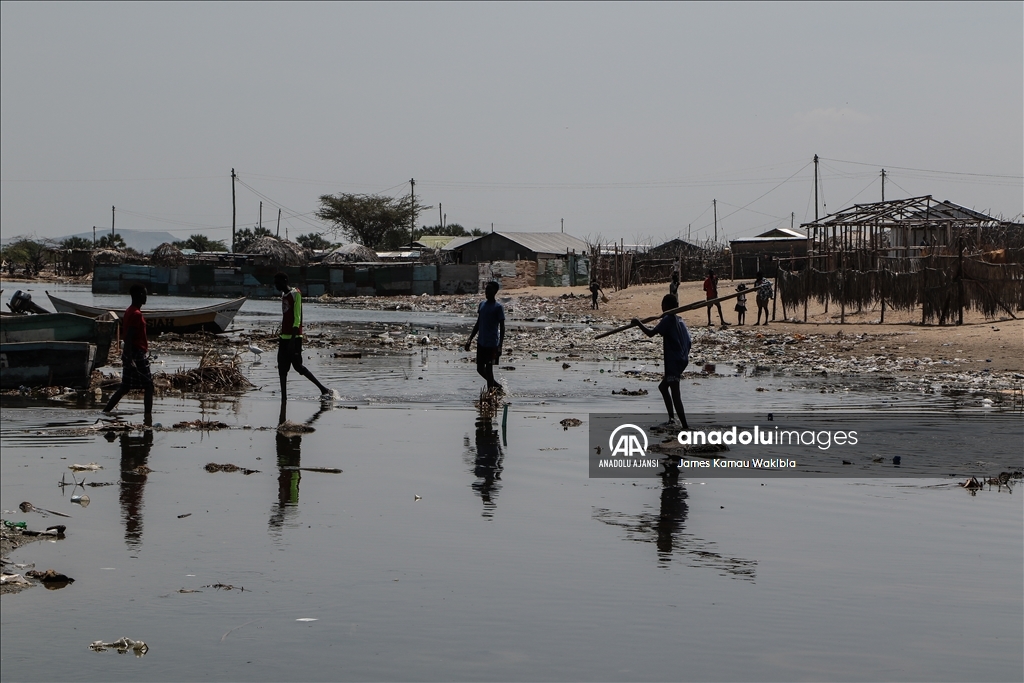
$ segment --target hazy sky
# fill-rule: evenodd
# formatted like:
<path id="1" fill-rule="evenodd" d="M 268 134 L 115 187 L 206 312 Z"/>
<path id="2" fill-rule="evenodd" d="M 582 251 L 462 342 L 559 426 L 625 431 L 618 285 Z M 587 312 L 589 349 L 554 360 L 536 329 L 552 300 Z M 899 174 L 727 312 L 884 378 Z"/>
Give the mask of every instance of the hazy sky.
<path id="1" fill-rule="evenodd" d="M 713 234 L 712 199 L 718 199 L 718 238 L 745 236 L 814 218 L 811 157 L 820 155 L 825 212 L 881 198 L 879 170 L 887 168 L 886 198 L 928 195 L 1014 218 L 1024 207 L 1024 4 L 988 4 L 675 4 L 183 3 L 2 3 L 0 7 L 0 228 L 4 235 L 57 236 L 110 226 L 112 204 L 117 206 L 117 228 L 231 237 L 231 168 L 237 170 L 238 227 L 254 226 L 264 194 L 264 223 L 273 229 L 281 206 L 290 236 L 323 229 L 310 215 L 325 192 L 404 194 L 415 177 L 417 197 L 433 208 L 420 216 L 419 224 L 437 223 L 439 202 L 449 222 L 487 229 L 523 231 L 565 231 L 580 236 L 652 240 Z"/>

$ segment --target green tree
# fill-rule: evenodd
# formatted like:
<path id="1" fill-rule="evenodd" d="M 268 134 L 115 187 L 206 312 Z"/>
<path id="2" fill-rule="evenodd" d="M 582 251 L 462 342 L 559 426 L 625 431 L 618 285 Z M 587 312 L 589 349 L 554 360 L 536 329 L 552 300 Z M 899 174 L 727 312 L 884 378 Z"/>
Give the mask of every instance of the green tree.
<path id="1" fill-rule="evenodd" d="M 3 259 L 20 266 L 27 267 L 32 273 L 38 273 L 50 260 L 50 245 L 28 238 L 23 237 L 17 239 L 9 244 L 3 250 Z"/>
<path id="2" fill-rule="evenodd" d="M 316 217 L 331 224 L 330 232 L 340 234 L 353 241 L 375 250 L 394 249 L 409 242 L 411 237 L 410 225 L 414 225 L 416 216 L 425 207 L 408 195 L 398 198 L 376 195 L 340 193 L 336 195 L 324 195 L 320 197 L 320 207 L 316 213 Z"/>
<path id="3" fill-rule="evenodd" d="M 415 235 L 417 239 L 423 235 L 454 236 L 452 237 L 467 236 L 481 236 L 485 233 L 480 229 L 466 230 L 461 224 L 455 223 L 449 223 L 443 226 L 436 224 L 433 226 L 422 226 L 422 228 L 417 230 Z"/>
<path id="4" fill-rule="evenodd" d="M 320 251 L 333 248 L 335 245 L 326 239 L 319 233 L 309 233 L 307 234 L 298 236 L 296 240 L 299 244 L 308 249 L 316 251 Z"/>
<path id="5" fill-rule="evenodd" d="M 244 252 L 252 243 L 265 236 L 274 237 L 274 233 L 267 228 L 259 226 L 255 226 L 251 229 L 245 228 L 236 231 L 234 250 L 236 252 Z"/>
<path id="6" fill-rule="evenodd" d="M 207 252 L 228 251 L 227 246 L 221 241 L 215 241 L 204 235 L 200 234 L 194 234 L 184 241 L 174 242 L 173 246 L 183 249 L 192 249 L 197 252 L 202 253 Z"/>
<path id="7" fill-rule="evenodd" d="M 98 240 L 97 245 L 99 248 L 106 249 L 125 250 L 127 246 L 123 238 L 118 232 L 112 235 L 104 235 Z"/>
<path id="8" fill-rule="evenodd" d="M 93 242 L 89 239 L 75 236 L 67 238 L 60 242 L 60 247 L 67 250 L 76 249 L 82 249 L 87 250 L 93 248 Z"/>

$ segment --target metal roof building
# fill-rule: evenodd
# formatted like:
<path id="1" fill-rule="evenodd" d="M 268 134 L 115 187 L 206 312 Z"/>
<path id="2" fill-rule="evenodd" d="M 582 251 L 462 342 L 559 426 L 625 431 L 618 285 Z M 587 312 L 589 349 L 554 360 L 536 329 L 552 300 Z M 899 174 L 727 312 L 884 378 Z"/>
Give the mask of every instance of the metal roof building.
<path id="1" fill-rule="evenodd" d="M 459 247 L 463 263 L 474 263 L 498 261 L 537 260 L 538 258 L 563 257 L 571 253 L 582 255 L 589 253 L 586 242 L 567 234 L 557 233 L 495 232 L 481 236 Z"/>

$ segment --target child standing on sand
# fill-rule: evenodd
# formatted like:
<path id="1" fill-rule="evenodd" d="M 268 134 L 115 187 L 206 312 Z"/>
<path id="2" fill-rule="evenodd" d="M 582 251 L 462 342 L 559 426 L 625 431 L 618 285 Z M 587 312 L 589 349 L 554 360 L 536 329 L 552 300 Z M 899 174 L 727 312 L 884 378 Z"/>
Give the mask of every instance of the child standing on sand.
<path id="1" fill-rule="evenodd" d="M 734 310 L 737 314 L 737 324 L 741 326 L 745 324 L 745 313 L 747 309 L 746 304 L 746 293 L 741 293 L 737 298 Z M 741 292 L 745 292 L 747 288 L 746 285 L 741 283 L 737 288 L 737 291 Z"/>
<path id="2" fill-rule="evenodd" d="M 664 399 L 669 418 L 664 426 L 672 428 L 679 424 L 684 429 L 689 429 L 681 400 L 680 387 L 681 376 L 687 365 L 691 346 L 691 338 L 683 320 L 675 314 L 664 315 L 653 329 L 646 326 L 637 318 L 632 319 L 631 324 L 638 327 L 650 338 L 659 333 L 663 338 L 664 360 L 665 371 L 663 379 L 658 387 Z M 678 307 L 678 299 L 669 293 L 662 299 L 662 311 L 668 311 Z M 678 424 L 675 419 L 673 407 L 679 416 Z"/>

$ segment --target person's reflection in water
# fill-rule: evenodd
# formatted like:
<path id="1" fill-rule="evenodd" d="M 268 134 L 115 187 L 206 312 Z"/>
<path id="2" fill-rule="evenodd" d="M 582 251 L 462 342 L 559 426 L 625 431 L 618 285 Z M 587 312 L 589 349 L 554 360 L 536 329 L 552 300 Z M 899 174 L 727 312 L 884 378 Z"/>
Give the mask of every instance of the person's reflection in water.
<path id="1" fill-rule="evenodd" d="M 495 499 L 501 487 L 501 474 L 503 470 L 503 454 L 500 443 L 498 431 L 494 428 L 490 419 L 478 415 L 475 426 L 475 446 L 470 446 L 466 438 L 467 458 L 472 464 L 472 470 L 477 479 L 471 486 L 482 499 L 484 508 L 482 516 L 492 518 L 496 507 Z"/>
<path id="2" fill-rule="evenodd" d="M 279 468 L 278 485 L 278 499 L 270 515 L 269 526 L 272 531 L 279 531 L 296 515 L 299 498 L 299 487 L 301 476 L 299 468 L 301 464 L 301 434 L 287 429 L 287 404 L 282 401 L 279 419 L 279 428 L 275 434 L 277 462 Z M 322 403 L 316 413 L 302 424 L 309 427 L 324 413 L 332 409 L 332 404 Z"/>
<path id="3" fill-rule="evenodd" d="M 130 432 L 122 432 L 118 438 L 121 452 L 121 461 L 120 502 L 122 514 L 125 524 L 125 540 L 130 549 L 136 549 L 141 547 L 143 527 L 142 511 L 143 505 L 142 497 L 149 470 L 147 463 L 153 443 L 153 431 L 148 429 L 135 436 Z"/>
<path id="4" fill-rule="evenodd" d="M 604 523 L 625 529 L 627 540 L 642 542 L 654 542 L 657 549 L 659 567 L 667 569 L 675 556 L 691 567 L 712 567 L 729 576 L 751 581 L 755 579 L 757 561 L 724 556 L 714 551 L 714 543 L 697 538 L 685 531 L 685 523 L 689 510 L 687 502 L 688 494 L 684 484 L 680 482 L 680 469 L 675 457 L 663 462 L 664 471 L 660 474 L 661 482 L 660 506 L 657 513 L 647 512 L 636 515 L 628 515 L 601 508 L 595 509 L 594 517 Z"/>

